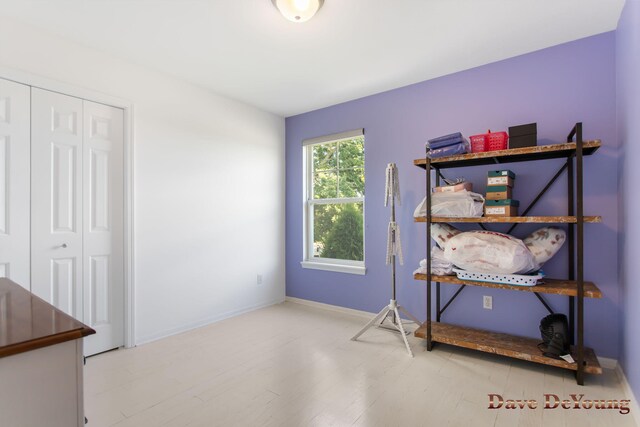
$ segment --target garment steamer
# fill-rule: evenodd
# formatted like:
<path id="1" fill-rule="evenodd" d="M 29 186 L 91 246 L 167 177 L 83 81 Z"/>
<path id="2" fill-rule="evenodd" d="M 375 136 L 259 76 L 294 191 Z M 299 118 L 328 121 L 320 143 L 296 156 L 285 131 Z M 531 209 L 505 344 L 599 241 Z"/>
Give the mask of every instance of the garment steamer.
<path id="1" fill-rule="evenodd" d="M 407 333 L 404 328 L 399 312 L 403 313 L 411 320 L 418 325 L 420 324 L 419 320 L 401 306 L 397 304 L 396 297 L 396 256 L 402 266 L 403 258 L 400 237 L 400 230 L 395 217 L 395 204 L 396 198 L 399 204 L 401 204 L 397 167 L 395 163 L 389 163 L 386 169 L 385 206 L 391 205 L 391 218 L 388 227 L 388 232 L 386 262 L 387 265 L 391 264 L 392 268 L 392 298 L 388 304 L 352 338 L 353 341 L 357 340 L 363 333 L 373 326 L 379 327 L 400 333 L 409 354 L 413 358 L 413 354 L 406 337 Z M 387 327 L 384 322 L 391 317 L 391 327 Z"/>

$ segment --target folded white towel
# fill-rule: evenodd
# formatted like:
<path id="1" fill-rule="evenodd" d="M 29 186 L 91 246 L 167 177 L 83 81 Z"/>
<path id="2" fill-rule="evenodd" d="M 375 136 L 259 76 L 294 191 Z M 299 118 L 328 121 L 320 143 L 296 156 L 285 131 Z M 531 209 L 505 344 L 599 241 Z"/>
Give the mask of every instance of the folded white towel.
<path id="1" fill-rule="evenodd" d="M 454 265 L 450 262 L 444 259 L 444 251 L 435 245 L 432 249 L 431 273 L 435 275 L 449 275 L 453 274 L 453 269 Z M 426 259 L 420 260 L 420 267 L 414 271 L 414 274 L 426 274 Z"/>

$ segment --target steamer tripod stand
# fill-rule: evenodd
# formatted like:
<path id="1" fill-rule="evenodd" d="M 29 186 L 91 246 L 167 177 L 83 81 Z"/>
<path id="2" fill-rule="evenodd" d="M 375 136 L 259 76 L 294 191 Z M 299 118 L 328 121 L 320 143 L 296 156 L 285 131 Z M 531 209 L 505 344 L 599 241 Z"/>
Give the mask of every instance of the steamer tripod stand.
<path id="1" fill-rule="evenodd" d="M 401 203 L 400 196 L 397 168 L 395 163 L 389 163 L 386 169 L 385 206 L 391 205 L 391 216 L 388 228 L 387 253 L 386 264 L 392 264 L 392 297 L 389 303 L 355 335 L 351 338 L 354 342 L 365 332 L 373 326 L 379 327 L 400 333 L 409 354 L 413 358 L 413 354 L 406 337 L 407 333 L 404 328 L 403 323 L 400 316 L 400 312 L 404 313 L 410 320 L 420 326 L 419 320 L 397 303 L 396 296 L 396 257 L 398 257 L 401 265 L 403 261 L 399 227 L 396 222 L 395 211 L 395 202 Z M 385 327 L 384 322 L 391 316 L 391 327 Z"/>

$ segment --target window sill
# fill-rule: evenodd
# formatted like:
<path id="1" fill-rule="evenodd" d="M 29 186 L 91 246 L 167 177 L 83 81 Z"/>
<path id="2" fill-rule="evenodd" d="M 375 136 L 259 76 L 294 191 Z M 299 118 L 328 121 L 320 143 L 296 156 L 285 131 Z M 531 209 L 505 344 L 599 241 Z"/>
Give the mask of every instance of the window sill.
<path id="1" fill-rule="evenodd" d="M 352 274 L 361 275 L 366 275 L 366 267 L 364 266 L 347 265 L 326 263 L 324 262 L 301 261 L 302 268 L 336 272 Z"/>

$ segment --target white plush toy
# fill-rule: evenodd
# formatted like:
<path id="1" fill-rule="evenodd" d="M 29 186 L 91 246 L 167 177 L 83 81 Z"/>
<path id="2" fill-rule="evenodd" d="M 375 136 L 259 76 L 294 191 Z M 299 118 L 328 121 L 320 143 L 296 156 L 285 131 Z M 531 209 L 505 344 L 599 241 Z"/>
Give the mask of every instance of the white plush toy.
<path id="1" fill-rule="evenodd" d="M 448 224 L 440 223 L 434 223 L 431 227 L 432 237 L 444 251 L 444 258 L 460 268 L 471 272 L 503 274 L 524 274 L 539 270 L 543 264 L 555 255 L 566 240 L 566 232 L 558 227 L 545 227 L 536 231 L 523 240 L 501 233 L 489 231 L 474 231 L 462 232 Z"/>

